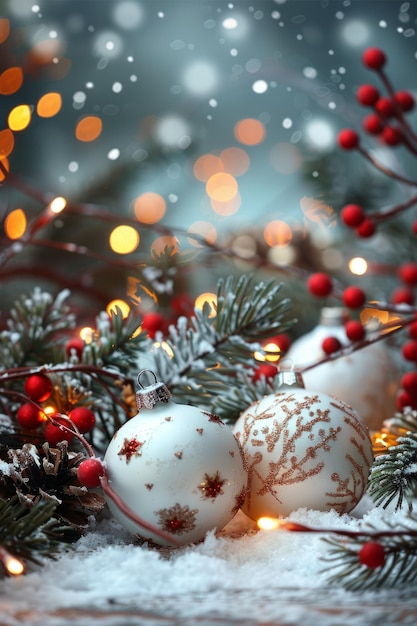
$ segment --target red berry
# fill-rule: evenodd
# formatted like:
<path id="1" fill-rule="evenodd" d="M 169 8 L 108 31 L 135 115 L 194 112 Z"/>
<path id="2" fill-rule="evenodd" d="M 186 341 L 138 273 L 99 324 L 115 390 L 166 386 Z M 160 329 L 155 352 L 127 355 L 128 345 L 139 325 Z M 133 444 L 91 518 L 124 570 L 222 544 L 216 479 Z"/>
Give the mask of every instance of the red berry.
<path id="1" fill-rule="evenodd" d="M 142 320 L 142 328 L 146 330 L 148 334 L 151 338 L 154 338 L 156 332 L 164 329 L 165 323 L 163 316 L 159 313 L 155 312 L 151 312 L 143 315 Z"/>
<path id="2" fill-rule="evenodd" d="M 408 328 L 408 334 L 412 339 L 416 339 L 417 341 L 417 321 L 414 321 Z"/>
<path id="3" fill-rule="evenodd" d="M 417 340 L 411 340 L 407 342 L 402 346 L 402 354 L 404 359 L 408 361 L 410 361 L 417 362 Z"/>
<path id="4" fill-rule="evenodd" d="M 386 144 L 393 147 L 399 145 L 403 140 L 403 135 L 400 129 L 391 126 L 387 126 L 382 130 L 381 137 L 382 141 Z"/>
<path id="5" fill-rule="evenodd" d="M 71 339 L 66 343 L 65 350 L 68 357 L 74 354 L 77 356 L 78 360 L 81 360 L 83 351 L 85 346 L 84 341 L 80 338 L 75 337 Z"/>
<path id="6" fill-rule="evenodd" d="M 361 224 L 357 227 L 356 232 L 357 236 L 361 238 L 368 238 L 372 237 L 375 233 L 376 230 L 376 226 L 374 222 L 368 218 L 365 218 Z"/>
<path id="7" fill-rule="evenodd" d="M 37 407 L 30 403 L 25 403 L 18 408 L 17 415 L 17 419 L 21 427 L 25 429 L 31 430 L 36 428 L 41 424 L 40 412 Z"/>
<path id="8" fill-rule="evenodd" d="M 47 425 L 45 429 L 45 439 L 51 446 L 55 446 L 58 442 L 65 441 L 69 442 L 73 439 L 73 434 L 67 430 L 54 423 L 50 421 Z M 54 422 L 70 428 L 70 423 L 65 420 L 54 418 Z"/>
<path id="9" fill-rule="evenodd" d="M 357 132 L 351 129 L 345 129 L 340 131 L 338 137 L 338 142 L 340 147 L 346 150 L 351 150 L 359 146 L 359 136 Z"/>
<path id="10" fill-rule="evenodd" d="M 345 330 L 347 338 L 352 341 L 360 341 L 364 339 L 365 335 L 365 330 L 361 322 L 357 320 L 351 320 L 345 323 Z"/>
<path id="11" fill-rule="evenodd" d="M 384 548 L 380 543 L 376 542 L 369 541 L 362 546 L 359 552 L 359 562 L 369 568 L 374 569 L 381 567 L 385 564 L 385 552 Z"/>
<path id="12" fill-rule="evenodd" d="M 414 294 L 410 289 L 406 288 L 398 287 L 400 288 L 395 289 L 391 295 L 390 301 L 394 304 L 406 304 L 410 306 L 414 304 Z"/>
<path id="13" fill-rule="evenodd" d="M 406 112 L 412 110 L 415 105 L 415 101 L 413 96 L 410 92 L 406 91 L 399 91 L 395 93 L 394 98 L 395 102 L 399 105 L 402 110 Z"/>
<path id="14" fill-rule="evenodd" d="M 370 106 L 374 105 L 377 100 L 379 99 L 380 95 L 378 90 L 374 85 L 364 84 L 359 87 L 356 93 L 356 96 L 359 103 L 364 106 Z"/>
<path id="15" fill-rule="evenodd" d="M 341 218 L 345 225 L 354 228 L 358 227 L 362 223 L 365 218 L 365 214 L 363 209 L 360 205 L 356 204 L 349 204 L 345 205 L 341 211 Z"/>
<path id="16" fill-rule="evenodd" d="M 412 396 L 411 394 L 404 390 L 401 390 L 399 394 L 397 395 L 396 400 L 396 408 L 400 411 L 407 407 L 411 407 L 413 409 L 417 408 L 417 398 Z"/>
<path id="17" fill-rule="evenodd" d="M 368 133 L 373 135 L 381 133 L 384 127 L 384 125 L 379 115 L 377 114 L 369 114 L 363 119 L 362 126 L 364 130 Z"/>
<path id="18" fill-rule="evenodd" d="M 325 354 L 329 355 L 333 353 L 339 351 L 342 346 L 342 345 L 338 338 L 330 336 L 323 339 L 322 344 L 322 348 Z"/>
<path id="19" fill-rule="evenodd" d="M 386 62 L 386 56 L 384 52 L 379 48 L 373 47 L 374 48 L 369 48 L 363 53 L 362 60 L 364 65 L 370 69 L 378 70 L 382 68 Z"/>
<path id="20" fill-rule="evenodd" d="M 417 220 L 415 220 L 412 225 L 412 230 L 415 235 L 417 235 Z"/>
<path id="21" fill-rule="evenodd" d="M 326 273 L 320 272 L 311 275 L 306 283 L 311 294 L 317 297 L 323 297 L 327 296 L 331 293 L 333 288 L 333 284 L 331 279 Z"/>
<path id="22" fill-rule="evenodd" d="M 77 471 L 78 479 L 81 484 L 82 485 L 88 488 L 94 488 L 100 486 L 100 478 L 104 476 L 105 470 L 103 462 L 97 458 L 92 458 L 82 461 L 80 464 Z"/>
<path id="23" fill-rule="evenodd" d="M 284 352 L 283 353 L 287 352 L 291 344 L 291 338 L 288 334 L 284 333 L 281 333 L 269 339 L 266 343 L 272 343 L 276 344 L 279 348 L 280 352 Z"/>
<path id="24" fill-rule="evenodd" d="M 377 113 L 386 118 L 393 117 L 395 114 L 395 105 L 389 97 L 380 97 L 375 104 L 375 109 Z"/>
<path id="25" fill-rule="evenodd" d="M 409 262 L 400 266 L 398 270 L 398 276 L 403 283 L 413 286 L 417 285 L 417 263 Z"/>
<path id="26" fill-rule="evenodd" d="M 184 316 L 191 317 L 194 313 L 194 303 L 192 299 L 186 294 L 179 294 L 171 298 L 170 305 L 175 314 L 179 316 Z"/>
<path id="27" fill-rule="evenodd" d="M 92 410 L 88 409 L 90 408 L 80 406 L 73 409 L 69 414 L 69 418 L 75 425 L 82 434 L 90 432 L 93 428 L 95 424 L 95 416 Z"/>
<path id="28" fill-rule="evenodd" d="M 38 402 L 42 402 L 48 398 L 49 398 L 53 390 L 53 386 L 51 381 L 46 375 L 42 374 L 33 374 L 26 379 L 24 386 L 24 390 L 27 396 L 28 396 L 33 400 Z"/>
<path id="29" fill-rule="evenodd" d="M 417 397 L 417 371 L 411 371 L 404 374 L 401 379 L 400 383 L 402 388 L 406 391 L 413 397 Z"/>
<path id="30" fill-rule="evenodd" d="M 360 288 L 356 286 L 350 286 L 344 289 L 343 296 L 343 302 L 345 306 L 349 308 L 356 309 L 360 308 L 366 302 L 366 297 L 364 291 Z"/>
<path id="31" fill-rule="evenodd" d="M 254 382 L 258 380 L 263 376 L 267 379 L 273 378 L 278 372 L 278 368 L 274 365 L 267 363 L 263 363 L 256 369 L 253 378 Z"/>

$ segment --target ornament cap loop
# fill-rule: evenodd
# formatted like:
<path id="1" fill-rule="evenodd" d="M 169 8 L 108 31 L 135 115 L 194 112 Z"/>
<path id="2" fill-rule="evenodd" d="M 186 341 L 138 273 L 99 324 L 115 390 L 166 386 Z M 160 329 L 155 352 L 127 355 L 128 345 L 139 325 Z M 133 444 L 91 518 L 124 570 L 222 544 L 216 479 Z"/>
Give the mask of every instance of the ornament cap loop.
<path id="1" fill-rule="evenodd" d="M 282 371 L 279 371 L 276 377 L 277 386 L 278 388 L 287 387 L 293 387 L 304 388 L 304 383 L 303 378 L 301 372 L 293 370 L 286 370 Z"/>
<path id="2" fill-rule="evenodd" d="M 147 369 L 145 369 L 138 373 L 137 381 L 140 388 L 136 393 L 136 403 L 138 411 L 145 407 L 146 408 L 151 409 L 159 402 L 167 403 L 171 399 L 171 394 L 167 386 L 162 382 L 157 380 L 155 373 Z M 154 383 L 145 387 L 143 385 L 140 380 L 141 376 L 145 373 L 153 374 L 154 379 Z"/>

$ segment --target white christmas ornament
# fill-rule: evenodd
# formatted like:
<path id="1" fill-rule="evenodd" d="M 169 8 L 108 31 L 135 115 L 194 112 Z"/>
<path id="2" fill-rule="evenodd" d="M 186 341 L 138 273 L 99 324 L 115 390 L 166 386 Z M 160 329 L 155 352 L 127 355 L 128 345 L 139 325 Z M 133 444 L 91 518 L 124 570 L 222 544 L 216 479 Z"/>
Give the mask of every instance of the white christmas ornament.
<path id="1" fill-rule="evenodd" d="M 396 410 L 395 399 L 398 388 L 398 373 L 388 350 L 383 342 L 376 342 L 362 349 L 340 358 L 327 362 L 302 372 L 305 389 L 320 391 L 336 397 L 352 406 L 371 430 L 378 430 L 385 419 L 391 418 Z M 319 324 L 312 330 L 293 342 L 286 356 L 293 364 L 295 369 L 302 370 L 326 357 L 321 344 L 325 338 L 330 336 L 337 337 L 343 346 L 348 344 L 344 324 L 346 320 L 346 311 L 339 307 L 326 307 L 322 310 Z"/>
<path id="2" fill-rule="evenodd" d="M 234 427 L 234 431 L 242 446 L 248 470 L 248 492 L 242 509 L 251 518 L 288 516 L 292 512 L 300 508 L 328 511 L 333 509 L 341 514 L 350 512 L 358 503 L 367 488 L 369 471 L 373 460 L 372 444 L 366 427 L 353 409 L 339 400 L 320 392 L 307 391 L 303 386 L 302 376 L 295 372 L 279 372 L 278 377 L 279 390 L 252 404 L 241 414 Z"/>
<path id="3" fill-rule="evenodd" d="M 106 493 L 108 505 L 116 519 L 131 533 L 161 545 L 183 545 L 201 540 L 209 530 L 223 528 L 234 516 L 241 506 L 246 493 L 247 477 L 241 448 L 231 429 L 216 416 L 192 406 L 174 403 L 166 386 L 160 381 L 143 388 L 140 382 L 141 372 L 137 378 L 141 388 L 136 395 L 139 413 L 117 431 L 109 445 L 104 458 L 109 485 L 134 514 L 168 537 L 164 538 L 129 518 Z"/>

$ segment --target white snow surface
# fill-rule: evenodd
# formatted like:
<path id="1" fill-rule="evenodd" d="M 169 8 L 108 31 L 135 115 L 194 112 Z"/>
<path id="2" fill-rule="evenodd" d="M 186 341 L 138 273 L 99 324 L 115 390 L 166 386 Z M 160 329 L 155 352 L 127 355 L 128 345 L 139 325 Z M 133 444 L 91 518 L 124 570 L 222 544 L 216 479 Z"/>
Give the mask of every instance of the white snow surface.
<path id="1" fill-rule="evenodd" d="M 417 622 L 417 600 L 412 590 L 400 590 L 397 595 L 391 590 L 361 593 L 348 592 L 337 586 L 330 587 L 323 557 L 329 548 L 322 534 L 283 531 L 257 531 L 251 521 L 241 513 L 220 533 L 210 531 L 202 543 L 175 549 L 161 549 L 138 544 L 114 519 L 105 519 L 78 541 L 75 547 L 61 554 L 56 561 L 47 559 L 42 566 L 32 568 L 26 575 L 4 580 L 0 597 L 1 626 L 16 626 L 22 624 L 50 626 L 92 626 L 96 623 L 105 626 L 159 626 L 163 624 L 215 626 L 230 624 L 244 626 L 345 626 L 350 621 L 356 626 L 413 624 Z M 366 506 L 365 511 L 361 513 L 361 502 L 355 514 L 340 516 L 334 512 L 320 512 L 303 509 L 294 513 L 289 519 L 320 528 L 345 528 L 354 530 L 370 522 L 377 528 L 381 526 L 381 510 Z M 391 521 L 402 512 L 385 514 Z"/>

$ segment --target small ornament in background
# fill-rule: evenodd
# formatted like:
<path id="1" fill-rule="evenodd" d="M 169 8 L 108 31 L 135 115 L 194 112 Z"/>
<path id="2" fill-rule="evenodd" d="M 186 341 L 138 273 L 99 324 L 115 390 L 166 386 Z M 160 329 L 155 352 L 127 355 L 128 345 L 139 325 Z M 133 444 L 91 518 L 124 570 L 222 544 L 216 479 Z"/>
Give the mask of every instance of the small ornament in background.
<path id="1" fill-rule="evenodd" d="M 303 379 L 306 389 L 318 391 L 334 396 L 352 406 L 370 430 L 379 430 L 384 420 L 390 418 L 396 409 L 396 396 L 398 385 L 398 374 L 388 350 L 383 342 L 376 342 L 348 355 L 322 364 L 303 372 Z M 345 310 L 340 307 L 326 307 L 322 309 L 319 323 L 314 329 L 293 342 L 286 356 L 293 364 L 296 369 L 301 370 L 323 359 L 328 354 L 322 343 L 330 337 L 339 341 L 341 346 L 346 346 L 350 341 L 347 336 L 347 332 L 353 332 Z"/>
<path id="2" fill-rule="evenodd" d="M 278 390 L 251 405 L 241 414 L 234 427 L 234 431 L 242 446 L 248 471 L 248 493 L 242 508 L 244 513 L 254 520 L 264 517 L 275 518 L 288 515 L 300 507 L 322 511 L 336 510 L 340 514 L 352 512 L 367 488 L 369 471 L 373 462 L 372 446 L 367 429 L 355 411 L 348 405 L 323 393 L 304 389 L 301 375 L 292 371 L 278 373 Z"/>
<path id="3" fill-rule="evenodd" d="M 172 545 L 182 545 L 200 541 L 209 530 L 221 530 L 234 516 L 240 508 L 246 494 L 247 476 L 241 448 L 231 429 L 216 416 L 192 406 L 174 403 L 166 386 L 159 381 L 143 389 L 140 379 L 148 370 L 139 373 L 138 382 L 141 388 L 136 394 L 139 413 L 117 431 L 109 445 L 104 459 L 109 485 L 117 495 L 139 518 L 173 538 Z M 169 545 L 167 540 L 143 527 L 125 515 L 112 499 L 108 497 L 108 505 L 115 517 L 127 530 L 147 540 L 164 545 Z"/>

